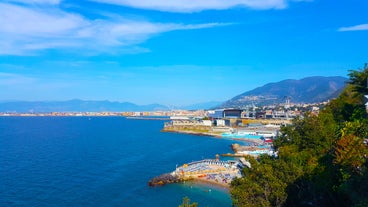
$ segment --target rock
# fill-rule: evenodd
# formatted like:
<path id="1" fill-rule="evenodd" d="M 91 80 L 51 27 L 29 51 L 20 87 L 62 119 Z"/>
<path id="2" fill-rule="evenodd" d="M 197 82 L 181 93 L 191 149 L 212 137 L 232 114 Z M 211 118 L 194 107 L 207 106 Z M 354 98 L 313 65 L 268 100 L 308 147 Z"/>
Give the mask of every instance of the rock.
<path id="1" fill-rule="evenodd" d="M 240 145 L 238 144 L 232 144 L 232 148 L 235 153 L 239 151 Z"/>
<path id="2" fill-rule="evenodd" d="M 166 173 L 168 174 L 164 174 L 151 179 L 148 183 L 149 186 L 159 186 L 164 185 L 169 183 L 173 183 L 180 182 L 180 179 L 177 177 L 172 175 L 172 174 Z"/>

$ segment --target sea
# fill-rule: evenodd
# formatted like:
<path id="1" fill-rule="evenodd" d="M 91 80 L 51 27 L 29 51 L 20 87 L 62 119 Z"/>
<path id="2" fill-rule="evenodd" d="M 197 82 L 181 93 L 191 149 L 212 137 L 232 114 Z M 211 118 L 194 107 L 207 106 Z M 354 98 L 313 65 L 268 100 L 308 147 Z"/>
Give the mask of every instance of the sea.
<path id="1" fill-rule="evenodd" d="M 177 166 L 197 160 L 213 158 L 218 154 L 231 152 L 232 141 L 210 137 L 175 133 L 160 132 L 164 124 L 163 120 L 145 120 L 127 119 L 123 117 L 0 117 L 0 207 L 25 206 L 55 207 L 66 206 L 110 207 L 129 206 L 171 207 L 180 205 L 184 197 L 188 197 L 192 202 L 197 202 L 198 206 L 219 207 L 232 206 L 231 198 L 227 189 L 207 184 L 190 182 L 153 187 L 148 187 L 147 182 L 154 177 L 169 172 L 174 171 Z"/>

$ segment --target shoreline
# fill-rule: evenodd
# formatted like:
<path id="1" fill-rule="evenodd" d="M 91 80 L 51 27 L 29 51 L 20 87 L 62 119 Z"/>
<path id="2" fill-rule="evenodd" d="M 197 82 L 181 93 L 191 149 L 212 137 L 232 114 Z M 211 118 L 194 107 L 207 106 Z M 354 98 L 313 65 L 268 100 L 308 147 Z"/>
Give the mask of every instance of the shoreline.
<path id="1" fill-rule="evenodd" d="M 149 186 L 153 187 L 158 186 L 163 186 L 167 184 L 171 184 L 176 183 L 181 184 L 192 183 L 195 185 L 199 184 L 200 185 L 206 185 L 215 187 L 220 189 L 224 189 L 227 191 L 231 190 L 230 189 L 230 187 L 231 179 L 229 182 L 225 183 L 221 181 L 208 179 L 204 178 L 200 178 L 196 176 L 187 176 L 189 177 L 181 178 L 175 177 L 174 179 L 170 180 L 166 180 L 165 182 L 161 181 L 156 182 L 154 183 L 150 183 L 149 181 Z M 170 174 L 172 173 L 166 173 L 168 174 L 163 174 L 165 175 Z"/>
<path id="2" fill-rule="evenodd" d="M 264 143 L 261 141 L 251 139 L 241 138 L 231 138 L 225 137 L 227 138 L 222 137 L 222 135 L 217 133 L 205 132 L 199 132 L 187 130 L 172 130 L 162 129 L 161 132 L 165 132 L 182 134 L 186 134 L 198 136 L 204 136 L 216 138 L 221 139 L 225 139 L 229 140 L 246 142 L 259 145 L 260 144 Z"/>
<path id="3" fill-rule="evenodd" d="M 217 138 L 221 138 L 223 137 L 219 134 L 208 132 L 199 132 L 187 130 L 172 130 L 162 129 L 161 132 L 177 133 L 180 134 L 187 134 L 199 136 L 208 136 Z"/>
<path id="4" fill-rule="evenodd" d="M 229 190 L 231 182 L 235 179 L 241 177 L 241 169 L 242 171 L 241 161 L 221 161 L 217 159 L 207 159 L 188 163 L 176 168 L 176 170 L 170 173 L 166 173 L 156 177 L 152 178 L 148 183 L 149 186 L 161 186 L 166 184 L 175 183 L 185 183 L 186 181 L 196 183 L 204 183 L 217 186 L 221 188 L 225 188 Z"/>
<path id="5" fill-rule="evenodd" d="M 225 183 L 212 180 L 204 178 L 200 178 L 196 176 L 197 177 L 190 176 L 188 177 L 183 179 L 178 183 L 182 183 L 191 182 L 195 184 L 203 184 L 216 186 L 216 187 L 228 190 L 230 190 L 230 183 L 232 182 Z"/>
<path id="6" fill-rule="evenodd" d="M 200 183 L 202 183 L 212 185 L 214 185 L 218 187 L 224 188 L 228 190 L 230 190 L 230 183 L 222 183 L 210 180 L 209 180 L 202 178 L 195 178 L 194 177 L 193 182 Z"/>
<path id="7" fill-rule="evenodd" d="M 226 185 L 220 184 L 216 182 L 213 182 L 207 181 L 203 179 L 196 178 L 194 179 L 185 181 L 179 184 L 187 184 L 189 183 L 194 185 L 203 186 L 209 187 L 221 190 L 227 193 L 229 193 L 230 189 L 230 185 Z"/>

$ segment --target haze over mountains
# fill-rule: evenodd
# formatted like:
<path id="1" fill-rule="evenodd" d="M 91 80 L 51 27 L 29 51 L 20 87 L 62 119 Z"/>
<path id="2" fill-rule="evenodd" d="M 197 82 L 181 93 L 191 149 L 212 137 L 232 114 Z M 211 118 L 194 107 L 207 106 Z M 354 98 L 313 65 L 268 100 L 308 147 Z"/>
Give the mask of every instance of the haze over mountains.
<path id="1" fill-rule="evenodd" d="M 25 113 L 50 112 L 119 112 L 123 111 L 127 112 L 142 111 L 167 111 L 177 109 L 193 110 L 202 109 L 207 109 L 219 105 L 223 102 L 208 102 L 196 104 L 185 106 L 167 106 L 159 104 L 138 105 L 133 103 L 127 102 L 96 101 L 88 101 L 84 100 L 74 99 L 75 100 L 61 101 L 14 101 L 0 102 L 0 112 Z"/>
<path id="2" fill-rule="evenodd" d="M 108 112 L 131 111 L 149 111 L 168 110 L 170 109 L 166 106 L 158 104 L 138 105 L 132 103 L 126 102 L 97 101 L 87 101 L 76 99 L 72 100 L 66 101 L 33 101 L 35 102 L 22 101 L 4 102 L 0 103 L 0 111 L 5 112 L 16 112 L 21 113 L 28 112 L 26 113 L 41 112 Z"/>
<path id="3" fill-rule="evenodd" d="M 184 109 L 191 110 L 217 108 L 224 108 L 228 107 L 239 108 L 252 104 L 261 105 L 279 104 L 285 102 L 285 99 L 289 99 L 293 103 L 313 103 L 325 101 L 338 96 L 345 86 L 347 79 L 339 76 L 331 77 L 323 77 L 317 76 L 304 78 L 300 80 L 285 80 L 275 83 L 270 83 L 239 95 L 223 103 L 219 102 L 208 102 L 179 107 L 175 106 L 167 106 L 159 104 L 139 105 L 133 103 L 127 102 L 95 101 L 86 101 L 77 99 L 66 101 L 18 101 L 0 102 L 0 112 L 15 112 L 19 113 L 40 112 L 108 112 L 131 111 L 163 111 L 175 109 Z"/>

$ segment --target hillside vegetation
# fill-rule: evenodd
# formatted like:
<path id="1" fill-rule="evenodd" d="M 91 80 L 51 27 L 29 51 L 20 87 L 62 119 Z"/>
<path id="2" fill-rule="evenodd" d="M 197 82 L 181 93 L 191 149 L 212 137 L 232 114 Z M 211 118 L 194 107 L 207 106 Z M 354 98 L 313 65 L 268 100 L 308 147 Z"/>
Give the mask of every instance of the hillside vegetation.
<path id="1" fill-rule="evenodd" d="M 341 92 L 345 86 L 347 79 L 344 77 L 337 76 L 333 77 L 327 77 L 315 76 L 313 77 L 309 77 L 298 80 L 289 79 L 274 83 L 269 83 L 265 85 L 246 92 L 236 96 L 222 104 L 221 107 L 229 107 L 240 108 L 253 103 L 259 106 L 285 103 L 286 99 L 290 99 L 291 103 L 314 103 L 326 101 L 332 98 L 336 98 Z"/>
<path id="2" fill-rule="evenodd" d="M 328 206 L 368 206 L 368 149 L 367 144 L 364 140 L 368 137 L 368 123 L 364 97 L 368 92 L 367 84 L 368 68 L 366 63 L 365 68 L 350 71 L 348 84 L 339 97 L 330 102 L 328 106 L 317 116 L 308 114 L 303 118 L 293 119 L 293 125 L 282 128 L 282 135 L 275 142 L 275 147 L 278 151 L 278 157 L 261 156 L 258 160 L 251 159 L 252 169 L 244 169 L 242 178 L 234 180 L 231 184 L 231 194 L 234 205 L 239 207 L 246 206 Z"/>

